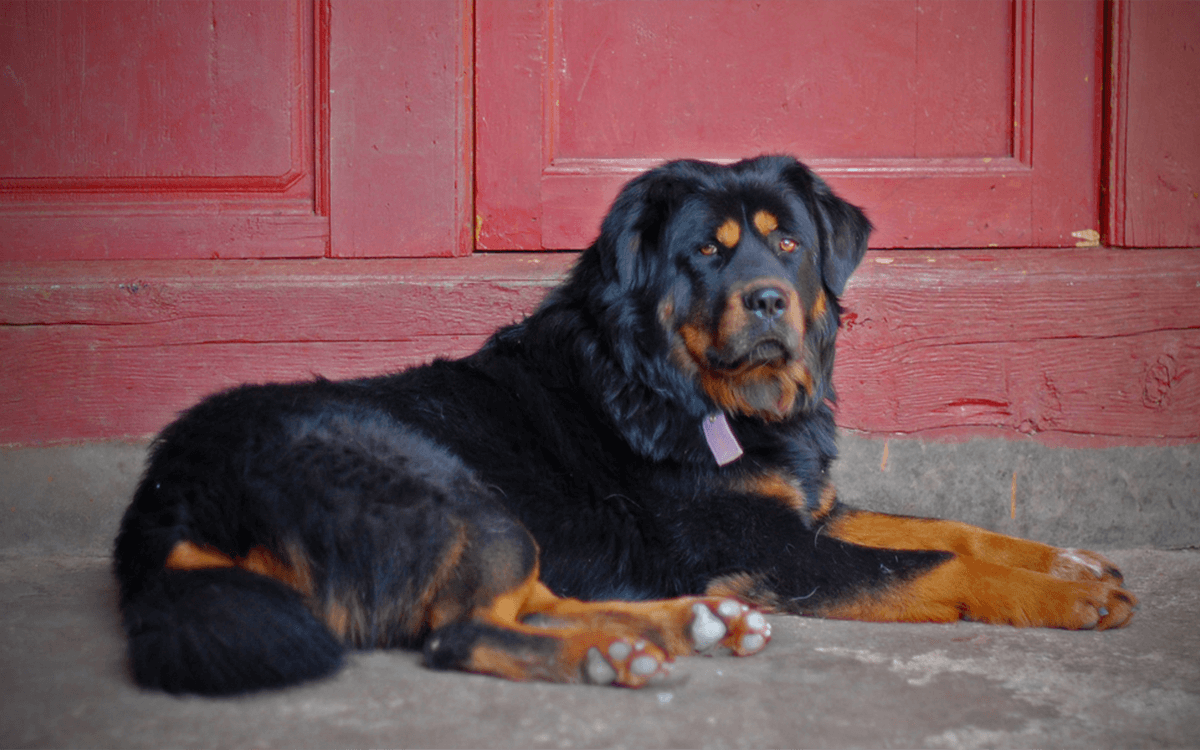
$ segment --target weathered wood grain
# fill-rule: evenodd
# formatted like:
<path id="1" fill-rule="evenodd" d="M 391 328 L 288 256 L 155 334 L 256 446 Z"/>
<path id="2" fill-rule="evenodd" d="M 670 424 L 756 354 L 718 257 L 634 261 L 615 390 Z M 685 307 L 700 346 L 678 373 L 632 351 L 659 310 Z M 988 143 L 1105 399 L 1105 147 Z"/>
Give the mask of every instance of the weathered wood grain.
<path id="1" fill-rule="evenodd" d="M 1046 442 L 1076 444 L 1115 441 L 1196 440 L 1200 433 L 1200 255 L 1193 251 L 1121 251 L 1094 249 L 1062 250 L 871 253 L 849 285 L 835 381 L 840 393 L 839 421 L 844 427 L 878 433 L 939 434 L 1040 434 Z"/>
<path id="2" fill-rule="evenodd" d="M 474 350 L 491 331 L 526 314 L 565 273 L 574 255 L 564 254 L 479 255 L 462 259 L 253 261 L 5 264 L 0 273 L 0 443 L 21 444 L 148 436 L 201 395 L 243 381 L 366 375 Z M 848 288 L 836 379 L 841 426 L 865 432 L 963 439 L 976 435 L 1033 436 L 1045 443 L 1063 445 L 1164 444 L 1200 441 L 1200 254 L 1192 250 L 872 251 Z"/>

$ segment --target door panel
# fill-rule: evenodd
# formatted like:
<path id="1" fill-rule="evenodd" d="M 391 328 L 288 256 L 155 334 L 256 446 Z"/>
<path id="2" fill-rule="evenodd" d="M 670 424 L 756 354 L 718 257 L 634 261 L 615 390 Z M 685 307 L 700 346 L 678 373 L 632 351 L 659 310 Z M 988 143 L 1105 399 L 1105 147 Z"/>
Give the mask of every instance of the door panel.
<path id="1" fill-rule="evenodd" d="M 27 259 L 250 256 L 268 254 L 321 255 L 327 245 L 327 219 L 318 216 L 314 202 L 317 166 L 313 119 L 313 5 L 302 0 L 147 3 L 143 1 L 66 2 L 5 2 L 0 9 L 0 64 L 6 72 L 0 85 L 0 222 L 6 237 L 0 257 Z"/>
<path id="2" fill-rule="evenodd" d="M 0 224 L 0 259 L 41 260 L 254 257 L 462 255 L 471 252 L 471 78 L 473 21 L 470 2 L 324 0 L 17 0 L 0 3 Z"/>
<path id="3" fill-rule="evenodd" d="M 536 5 L 481 0 L 477 7 L 477 246 L 483 249 L 580 248 L 592 239 L 604 210 L 623 181 L 663 159 L 685 157 L 727 160 L 769 152 L 793 152 L 821 172 L 844 195 L 865 206 L 878 227 L 876 247 L 1072 245 L 1097 230 L 1099 11 L 1097 3 L 954 2 L 689 2 L 552 2 Z"/>
<path id="4" fill-rule="evenodd" d="M 647 4 L 565 2 L 556 7 L 554 48 L 560 53 L 549 82 L 555 106 L 550 135 L 558 158 L 602 160 L 617 155 L 626 159 L 687 158 L 698 150 L 730 157 L 740 156 L 748 140 L 764 151 L 790 150 L 802 145 L 808 159 L 890 159 L 995 156 L 1011 154 L 1012 6 L 1006 3 L 913 5 L 893 2 L 865 6 L 840 3 L 737 3 L 694 2 Z M 860 22 L 847 27 L 847 15 Z"/>
<path id="5" fill-rule="evenodd" d="M 331 255 L 338 257 L 415 257 L 466 255 L 472 251 L 471 55 L 473 26 L 470 0 L 390 0 L 383 2 L 332 0 L 330 59 L 330 169 Z"/>
<path id="6" fill-rule="evenodd" d="M 1122 0 L 1111 4 L 1110 85 L 1109 90 L 1108 241 L 1115 245 L 1130 247 L 1194 247 L 1200 244 L 1200 71 L 1200 3 L 1179 1 L 1137 2 Z"/>
<path id="7" fill-rule="evenodd" d="M 305 74 L 301 61 L 301 20 L 296 3 L 219 3 L 22 2 L 5 4 L 0 34 L 6 73 L 0 129 L 9 134 L 8 147 L 0 151 L 0 174 L 14 178 L 66 181 L 73 178 L 77 185 L 120 187 L 120 180 L 189 180 L 192 187 L 214 188 L 234 175 L 284 175 L 292 169 L 292 151 L 304 129 L 295 121 L 304 106 L 293 85 Z M 247 65 L 251 51 L 257 65 Z"/>

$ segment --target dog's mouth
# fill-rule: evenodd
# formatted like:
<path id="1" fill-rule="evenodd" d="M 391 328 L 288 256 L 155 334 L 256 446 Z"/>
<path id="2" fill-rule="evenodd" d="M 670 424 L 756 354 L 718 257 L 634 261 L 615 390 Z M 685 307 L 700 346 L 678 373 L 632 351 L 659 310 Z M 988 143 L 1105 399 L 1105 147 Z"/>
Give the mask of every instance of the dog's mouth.
<path id="1" fill-rule="evenodd" d="M 764 366 L 783 367 L 796 356 L 783 340 L 768 338 L 754 342 L 747 347 L 739 347 L 740 351 L 729 353 L 724 353 L 713 350 L 708 351 L 708 365 L 711 369 L 731 373 L 742 372 Z"/>
<path id="2" fill-rule="evenodd" d="M 681 367 L 692 371 L 707 394 L 717 407 L 728 413 L 750 415 L 768 420 L 785 419 L 804 405 L 813 392 L 814 382 L 809 368 L 806 364 L 802 340 L 775 331 L 739 336 L 719 347 L 703 327 L 681 326 L 679 344 L 675 355 Z"/>

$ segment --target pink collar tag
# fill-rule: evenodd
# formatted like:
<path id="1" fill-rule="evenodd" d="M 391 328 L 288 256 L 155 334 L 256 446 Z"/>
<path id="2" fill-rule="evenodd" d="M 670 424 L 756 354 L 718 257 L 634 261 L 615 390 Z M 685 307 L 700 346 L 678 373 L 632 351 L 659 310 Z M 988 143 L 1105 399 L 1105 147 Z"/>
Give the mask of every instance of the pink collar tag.
<path id="1" fill-rule="evenodd" d="M 740 458 L 743 454 L 743 450 L 728 423 L 724 413 L 718 413 L 707 416 L 703 421 L 702 426 L 706 441 L 712 454 L 719 466 L 724 466 Z"/>

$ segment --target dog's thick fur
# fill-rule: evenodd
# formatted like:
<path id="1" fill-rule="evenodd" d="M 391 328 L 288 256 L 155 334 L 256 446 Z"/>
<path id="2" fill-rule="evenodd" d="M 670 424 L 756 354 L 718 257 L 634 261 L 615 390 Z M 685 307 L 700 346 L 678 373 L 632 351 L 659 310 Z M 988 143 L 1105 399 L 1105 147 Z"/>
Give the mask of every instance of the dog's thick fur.
<path id="1" fill-rule="evenodd" d="M 175 692 L 231 693 L 289 684 L 332 672 L 348 647 L 424 647 L 427 664 L 519 678 L 639 685 L 661 673 L 673 655 L 718 649 L 751 654 L 766 645 L 770 627 L 741 601 L 774 611 L 839 618 L 942 622 L 962 618 L 1014 625 L 1109 629 L 1127 623 L 1135 604 L 1116 569 L 1099 555 L 1013 539 L 956 523 L 880 515 L 841 506 L 827 474 L 836 452 L 830 381 L 843 287 L 865 252 L 870 225 L 860 210 L 837 197 L 803 165 L 789 157 L 763 157 L 727 166 L 691 161 L 671 162 L 629 182 L 571 274 L 528 319 L 499 331 L 477 354 L 374 379 L 241 387 L 206 399 L 163 431 L 116 540 L 115 563 L 133 670 L 138 683 Z"/>

